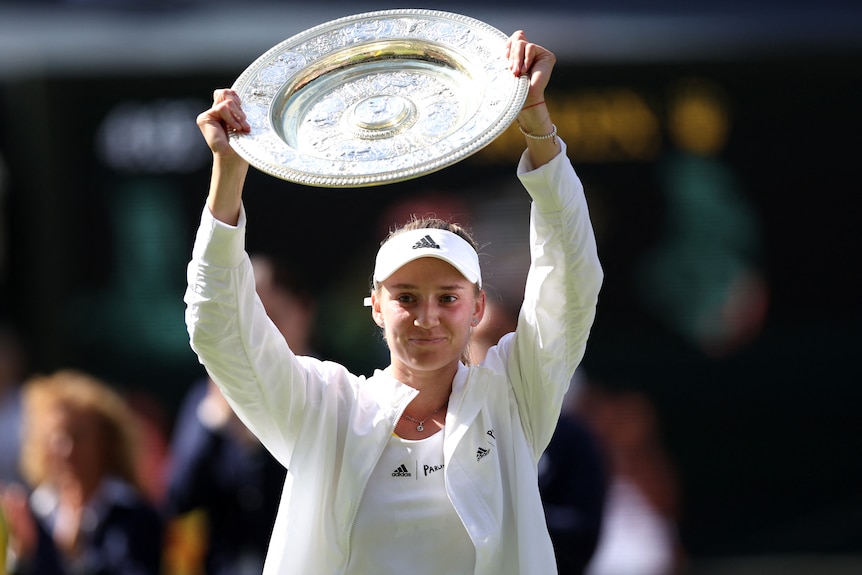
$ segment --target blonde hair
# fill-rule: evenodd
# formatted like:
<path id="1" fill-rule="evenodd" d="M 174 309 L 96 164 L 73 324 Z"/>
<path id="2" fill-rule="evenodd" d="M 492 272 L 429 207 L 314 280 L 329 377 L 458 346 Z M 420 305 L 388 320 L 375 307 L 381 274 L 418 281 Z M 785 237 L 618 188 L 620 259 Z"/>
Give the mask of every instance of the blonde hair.
<path id="1" fill-rule="evenodd" d="M 407 223 L 390 231 L 386 238 L 380 243 L 384 243 L 390 238 L 400 233 L 417 229 L 440 229 L 449 231 L 458 235 L 470 244 L 475 250 L 479 250 L 478 245 L 473 238 L 470 232 L 462 225 L 431 216 L 419 217 L 413 213 Z"/>
<path id="2" fill-rule="evenodd" d="M 33 487 L 46 480 L 49 472 L 47 465 L 47 444 L 44 439 L 47 417 L 56 408 L 66 408 L 81 412 L 98 420 L 103 447 L 102 462 L 105 472 L 140 488 L 136 470 L 136 452 L 137 446 L 135 420 L 124 398 L 99 379 L 85 373 L 73 370 L 62 370 L 48 376 L 37 376 L 26 382 L 23 388 L 24 416 L 23 440 L 21 454 L 21 471 L 23 476 Z"/>

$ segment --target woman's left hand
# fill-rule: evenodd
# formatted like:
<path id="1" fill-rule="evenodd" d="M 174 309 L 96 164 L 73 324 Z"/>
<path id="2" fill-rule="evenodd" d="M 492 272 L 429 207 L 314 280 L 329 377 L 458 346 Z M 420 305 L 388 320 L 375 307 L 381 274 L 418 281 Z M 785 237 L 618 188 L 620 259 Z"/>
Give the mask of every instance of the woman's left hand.
<path id="1" fill-rule="evenodd" d="M 506 53 L 513 74 L 517 76 L 525 75 L 529 77 L 529 89 L 526 99 L 517 119 L 518 124 L 525 135 L 530 161 L 534 169 L 547 163 L 557 156 L 561 149 L 560 143 L 556 137 L 556 128 L 552 121 L 545 99 L 545 90 L 550 80 L 551 74 L 556 62 L 556 57 L 552 52 L 541 46 L 528 41 L 524 31 L 518 30 L 507 40 Z"/>
<path id="2" fill-rule="evenodd" d="M 525 103 L 525 107 L 544 101 L 544 92 L 550 80 L 551 74 L 556 62 L 556 56 L 549 50 L 537 44 L 529 42 L 524 32 L 520 30 L 512 34 L 506 43 L 506 56 L 510 63 L 510 67 L 514 75 L 518 76 L 525 75 L 529 76 L 530 82 L 529 91 Z"/>

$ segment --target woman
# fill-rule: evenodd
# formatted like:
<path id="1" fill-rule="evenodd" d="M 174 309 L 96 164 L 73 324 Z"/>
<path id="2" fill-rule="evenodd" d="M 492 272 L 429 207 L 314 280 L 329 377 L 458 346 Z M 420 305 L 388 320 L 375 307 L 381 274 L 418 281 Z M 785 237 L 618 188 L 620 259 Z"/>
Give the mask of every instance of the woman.
<path id="1" fill-rule="evenodd" d="M 228 145 L 228 130 L 249 130 L 235 92 L 216 90 L 213 107 L 199 116 L 198 123 L 214 155 L 212 182 L 189 268 L 187 320 L 191 344 L 240 417 L 289 471 L 264 571 L 268 575 L 287 573 L 470 573 L 483 574 L 554 573 L 556 569 L 537 487 L 537 461 L 552 436 L 570 376 L 583 356 L 602 278 L 583 192 L 544 104 L 544 92 L 556 59 L 551 52 L 531 42 L 519 30 L 509 38 L 506 49 L 513 74 L 530 76 L 530 89 L 518 122 L 528 144 L 517 173 L 532 197 L 531 232 L 533 259 L 518 327 L 489 351 L 481 365 L 469 366 L 462 362 L 472 328 L 482 319 L 486 303 L 476 249 L 461 230 L 441 222 L 422 222 L 390 237 L 377 252 L 370 302 L 372 318 L 384 332 L 392 364 L 365 379 L 337 364 L 294 355 L 266 314 L 255 293 L 251 266 L 243 248 L 245 220 L 241 198 L 248 166 Z"/>
<path id="2" fill-rule="evenodd" d="M 20 555 L 20 573 L 43 573 L 43 567 L 37 568 L 33 562 L 45 563 L 46 553 L 56 551 L 64 573 L 95 575 L 154 575 L 160 572 L 163 533 L 161 520 L 154 506 L 146 500 L 137 482 L 135 463 L 136 444 L 133 418 L 123 398 L 102 382 L 86 374 L 71 370 L 62 370 L 48 376 L 35 377 L 24 385 L 24 436 L 22 448 L 22 473 L 33 490 L 30 496 L 30 507 L 36 521 L 33 525 L 25 525 L 33 519 L 22 513 L 17 513 L 16 534 L 31 534 L 20 539 L 27 544 Z M 48 538 L 38 537 L 43 532 Z"/>

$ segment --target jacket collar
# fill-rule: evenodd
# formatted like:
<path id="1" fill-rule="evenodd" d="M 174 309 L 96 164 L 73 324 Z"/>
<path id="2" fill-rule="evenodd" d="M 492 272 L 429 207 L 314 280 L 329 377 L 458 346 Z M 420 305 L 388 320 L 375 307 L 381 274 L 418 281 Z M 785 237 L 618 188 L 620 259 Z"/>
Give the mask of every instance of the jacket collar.
<path id="1" fill-rule="evenodd" d="M 369 386 L 367 391 L 384 412 L 393 416 L 395 412 L 399 411 L 405 407 L 419 392 L 419 391 L 403 383 L 392 376 L 392 368 L 391 365 L 382 370 L 376 370 L 372 377 L 374 385 Z"/>

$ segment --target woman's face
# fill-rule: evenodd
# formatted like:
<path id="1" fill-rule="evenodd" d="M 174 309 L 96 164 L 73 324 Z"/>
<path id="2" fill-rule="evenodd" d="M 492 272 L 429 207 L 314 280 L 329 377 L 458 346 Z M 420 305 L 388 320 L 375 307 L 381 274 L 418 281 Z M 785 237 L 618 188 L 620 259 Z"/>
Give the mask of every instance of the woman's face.
<path id="1" fill-rule="evenodd" d="M 49 411 L 44 428 L 49 473 L 56 479 L 66 477 L 85 482 L 99 476 L 103 471 L 103 465 L 105 446 L 100 420 L 94 414 L 62 405 L 56 405 Z"/>
<path id="2" fill-rule="evenodd" d="M 475 286 L 449 264 L 437 258 L 424 257 L 410 262 L 399 269 L 382 283 L 379 290 L 372 297 L 373 318 L 384 331 L 398 379 L 402 369 L 417 375 L 419 372 L 428 373 L 438 370 L 454 370 L 467 345 L 472 327 L 481 320 L 484 309 L 484 291 L 477 296 Z"/>

